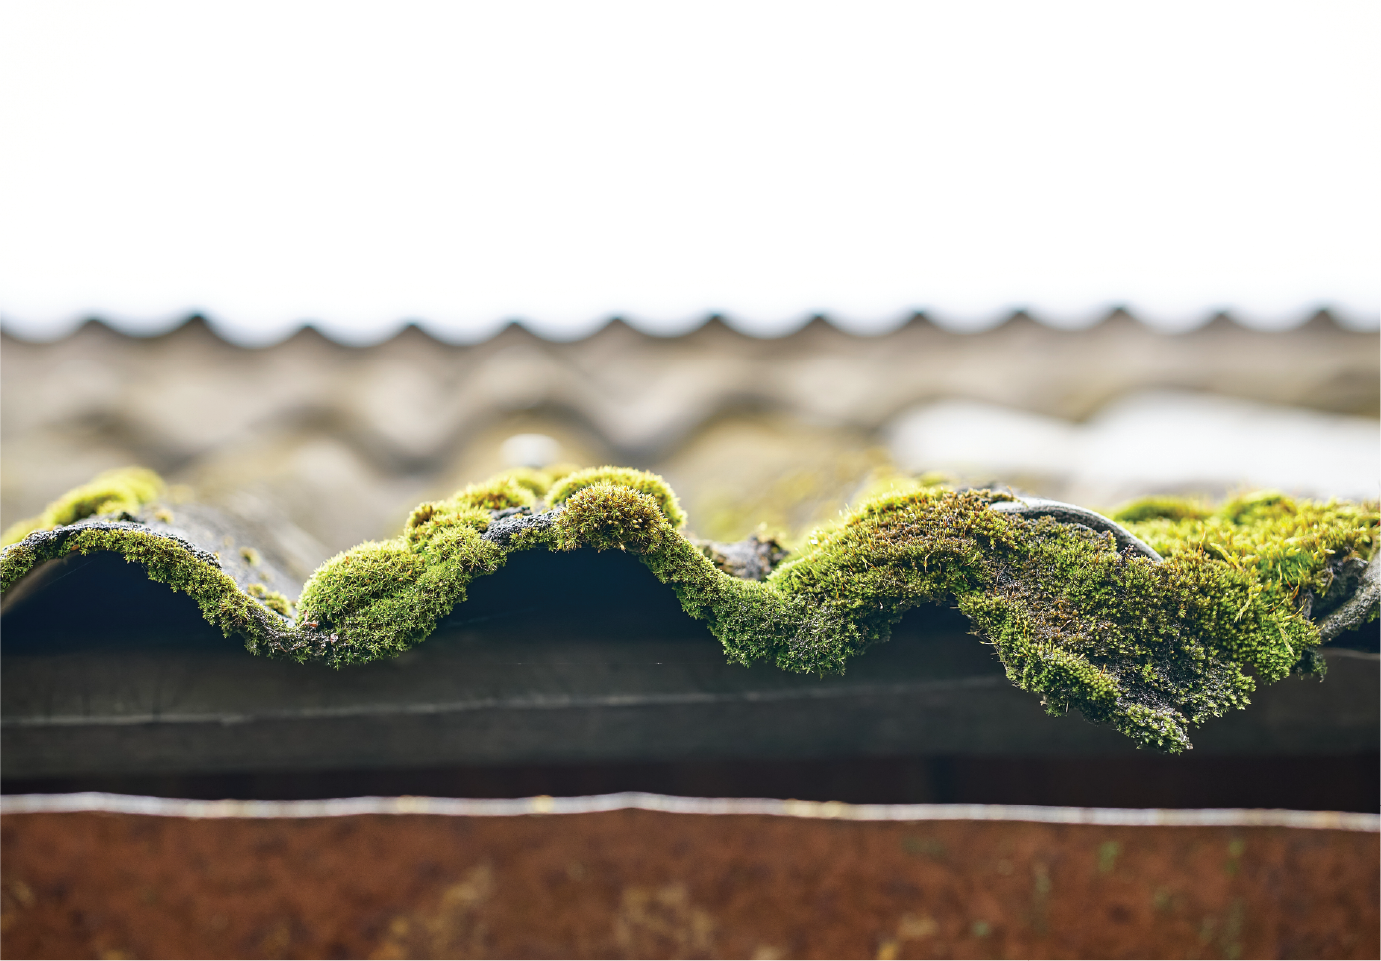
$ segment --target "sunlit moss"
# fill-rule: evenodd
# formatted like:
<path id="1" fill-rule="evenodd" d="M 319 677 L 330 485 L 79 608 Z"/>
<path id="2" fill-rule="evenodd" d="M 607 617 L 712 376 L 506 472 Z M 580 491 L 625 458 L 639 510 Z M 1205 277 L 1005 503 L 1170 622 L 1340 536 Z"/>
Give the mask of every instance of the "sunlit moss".
<path id="1" fill-rule="evenodd" d="M 298 624 L 304 629 L 325 631 L 340 639 L 340 662 L 357 663 L 401 652 L 427 636 L 454 606 L 464 601 L 472 578 L 498 570 L 508 551 L 481 538 L 495 512 L 532 508 L 552 479 L 532 469 L 506 472 L 482 483 L 469 485 L 447 499 L 421 504 L 411 513 L 401 537 L 381 542 L 366 542 L 325 562 L 306 584 L 298 603 Z"/>
<path id="2" fill-rule="evenodd" d="M 1113 515 L 1165 556 L 1205 555 L 1248 577 L 1251 592 L 1269 604 L 1298 603 L 1305 592 L 1322 595 L 1328 591 L 1339 564 L 1351 558 L 1369 558 L 1377 547 L 1377 504 L 1300 500 L 1269 490 L 1233 498 L 1214 510 L 1193 502 L 1162 498 L 1131 503 Z"/>
<path id="3" fill-rule="evenodd" d="M 1321 668 L 1318 631 L 1307 615 L 1304 593 L 1325 594 L 1340 568 L 1376 552 L 1377 506 L 1296 501 L 1275 493 L 1237 498 L 1217 508 L 1163 498 L 1127 506 L 1118 516 L 1166 557 L 1163 563 L 1118 547 L 1112 535 L 1057 521 L 996 512 L 989 505 L 1007 495 L 898 480 L 880 486 L 858 507 L 807 537 L 800 553 L 759 582 L 724 574 L 678 529 L 686 518 L 662 478 L 636 470 L 601 468 L 556 476 L 510 472 L 415 508 L 399 538 L 360 545 L 326 562 L 305 585 L 292 628 L 265 607 L 284 612 L 269 591 L 256 599 L 187 548 L 138 530 L 76 531 L 62 544 L 35 538 L 6 550 L 3 560 L 5 587 L 43 558 L 72 550 L 115 550 L 146 567 L 152 578 L 194 596 L 208 619 L 261 653 L 349 665 L 395 654 L 424 639 L 465 595 L 473 578 L 495 572 L 517 550 L 616 549 L 637 554 L 691 616 L 705 621 L 731 660 L 743 663 L 766 659 L 789 671 L 834 672 L 889 633 L 907 610 L 921 604 L 956 604 L 1000 658 L 1010 679 L 1056 714 L 1073 709 L 1144 744 L 1173 752 L 1189 747 L 1188 728 L 1245 704 L 1256 683 Z"/>
<path id="4" fill-rule="evenodd" d="M 684 525 L 686 518 L 678 499 L 664 479 L 647 471 L 606 466 L 573 472 L 557 481 L 548 494 L 551 505 L 562 504 L 578 491 L 591 486 L 610 484 L 628 488 L 649 496 L 654 500 L 663 515 L 674 529 Z"/>
<path id="5" fill-rule="evenodd" d="M 578 466 L 570 464 L 555 464 L 544 468 L 522 467 L 509 468 L 495 475 L 495 479 L 507 479 L 530 490 L 534 495 L 542 496 L 559 480 L 579 470 Z"/>
<path id="6" fill-rule="evenodd" d="M 1118 550 L 1112 537 L 1057 522 L 996 513 L 988 504 L 1005 495 L 898 482 L 811 537 L 801 554 L 758 583 L 726 576 L 676 530 L 665 485 L 645 474 L 604 470 L 572 474 L 549 493 L 561 508 L 550 525 L 525 529 L 503 549 L 482 540 L 483 518 L 455 519 L 441 525 L 465 530 L 443 604 L 410 589 L 411 570 L 380 573 L 327 564 L 304 593 L 302 617 L 316 611 L 371 652 L 400 649 L 425 632 L 463 592 L 464 572 L 496 568 L 508 550 L 618 549 L 639 554 L 656 577 L 674 590 L 687 613 L 706 622 L 733 661 L 771 660 L 785 670 L 841 672 L 848 659 L 883 639 L 908 608 L 925 603 L 956 603 L 995 648 L 1015 684 L 1036 694 L 1054 714 L 1075 708 L 1092 720 L 1108 723 L 1139 742 L 1172 751 L 1188 747 L 1188 727 L 1245 704 L 1257 678 L 1271 682 L 1295 670 L 1316 669 L 1317 630 L 1288 600 L 1288 586 L 1324 579 L 1331 557 L 1373 549 L 1376 510 L 1357 506 L 1295 504 L 1274 496 L 1227 504 L 1218 512 L 1233 521 L 1238 537 L 1206 548 L 1188 527 L 1176 538 L 1150 536 L 1158 524 L 1204 524 L 1195 510 L 1163 507 L 1136 530 L 1166 549 L 1166 563 Z M 387 614 L 346 623 L 316 600 L 319 593 L 336 604 L 367 586 L 368 608 Z M 379 563 L 399 548 L 389 543 L 368 548 Z M 1309 550 L 1300 549 L 1300 517 L 1308 518 Z M 392 584 L 386 598 L 369 585 Z"/>
<path id="7" fill-rule="evenodd" d="M 1154 496 L 1140 499 L 1124 505 L 1112 514 L 1113 519 L 1123 523 L 1127 523 L 1157 520 L 1179 521 L 1205 518 L 1212 513 L 1212 509 L 1194 499 L 1170 496 Z"/>
<path id="8" fill-rule="evenodd" d="M 193 597 L 206 620 L 220 628 L 226 636 L 238 634 L 246 638 L 251 647 L 285 629 L 286 625 L 270 607 L 240 590 L 232 578 L 212 563 L 210 557 L 175 538 L 138 528 L 79 527 L 66 529 L 65 536 L 51 536 L 32 545 L 27 541 L 8 547 L 0 559 L 0 590 L 7 590 L 36 564 L 75 553 L 85 555 L 105 551 L 119 554 L 127 561 L 142 566 L 150 579 Z"/>
<path id="9" fill-rule="evenodd" d="M 486 510 L 501 510 L 517 507 L 531 507 L 535 502 L 537 496 L 530 484 L 523 484 L 513 477 L 501 475 L 484 482 L 470 485 L 458 492 L 450 499 L 455 505 Z"/>
<path id="10" fill-rule="evenodd" d="M 565 509 L 555 527 L 555 545 L 558 549 L 569 550 L 587 546 L 602 550 L 613 548 L 644 554 L 663 551 L 667 540 L 669 524 L 662 503 L 652 496 L 630 487 L 611 483 L 600 483 L 578 488 L 565 502 Z"/>
<path id="11" fill-rule="evenodd" d="M 163 492 L 164 482 L 155 472 L 140 467 L 125 467 L 104 472 L 88 483 L 69 491 L 48 505 L 40 515 L 13 524 L 0 535 L 0 547 L 16 543 L 34 531 L 51 529 L 97 515 L 126 513 L 133 514 L 142 506 L 156 499 Z"/>
<path id="12" fill-rule="evenodd" d="M 261 602 L 264 606 L 286 618 L 292 616 L 292 605 L 288 598 L 280 592 L 274 591 L 259 583 L 251 583 L 245 586 L 245 592 L 250 596 Z"/>

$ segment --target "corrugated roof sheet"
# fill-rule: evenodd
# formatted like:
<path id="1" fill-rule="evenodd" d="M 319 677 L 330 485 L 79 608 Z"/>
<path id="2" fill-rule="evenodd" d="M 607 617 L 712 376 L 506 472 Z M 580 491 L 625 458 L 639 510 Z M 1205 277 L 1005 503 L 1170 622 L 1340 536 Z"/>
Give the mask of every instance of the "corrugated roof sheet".
<path id="1" fill-rule="evenodd" d="M 513 434 L 540 433 L 555 439 L 564 460 L 636 464 L 666 474 L 693 506 L 707 536 L 737 539 L 760 520 L 797 528 L 837 510 L 867 473 L 889 458 L 919 469 L 930 454 L 905 446 L 903 427 L 935 403 L 956 400 L 1076 423 L 1137 392 L 1167 389 L 1374 419 L 1381 404 L 1381 334 L 1344 329 L 1324 313 L 1290 331 L 1259 332 L 1220 316 L 1196 331 L 1165 335 L 1119 312 L 1085 331 L 1056 330 L 1021 315 L 982 333 L 955 333 L 920 317 L 877 337 L 848 334 L 821 318 L 775 340 L 748 337 L 716 317 L 684 336 L 654 337 L 617 320 L 579 341 L 549 341 L 514 323 L 480 344 L 445 344 L 415 326 L 369 348 L 337 344 L 310 327 L 269 348 L 246 348 L 230 343 L 199 317 L 157 337 L 133 338 L 96 321 L 53 343 L 28 343 L 5 334 L 0 358 L 4 454 L 0 509 L 6 523 L 36 511 L 53 496 L 103 468 L 141 462 L 195 488 L 200 498 L 282 527 L 289 519 L 302 531 L 302 553 L 317 559 L 367 537 L 385 534 L 414 502 L 502 468 L 501 442 Z M 1040 464 L 994 473 L 974 479 L 1015 481 L 1041 493 L 1100 502 L 1139 491 L 1078 489 L 1076 479 L 1043 476 Z M 1214 493 L 1233 479 L 1195 477 Z M 793 505 L 778 517 L 764 504 Z"/>

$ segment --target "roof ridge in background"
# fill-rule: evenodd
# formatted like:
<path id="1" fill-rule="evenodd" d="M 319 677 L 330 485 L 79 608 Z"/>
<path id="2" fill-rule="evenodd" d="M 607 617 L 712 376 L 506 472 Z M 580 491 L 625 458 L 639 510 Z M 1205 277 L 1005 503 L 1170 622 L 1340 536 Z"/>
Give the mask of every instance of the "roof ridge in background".
<path id="1" fill-rule="evenodd" d="M 1264 328 L 1250 325 L 1228 310 L 1213 311 L 1199 324 L 1171 329 L 1150 323 L 1123 306 L 1115 306 L 1088 324 L 1068 325 L 1049 322 L 1040 313 L 1024 309 L 1013 310 L 995 323 L 969 327 L 953 324 L 925 311 L 915 311 L 900 322 L 875 331 L 858 331 L 824 313 L 812 313 L 789 330 L 771 334 L 754 333 L 733 322 L 730 315 L 709 312 L 699 323 L 683 330 L 663 332 L 641 325 L 618 313 L 610 316 L 592 330 L 570 338 L 549 335 L 530 322 L 515 318 L 477 337 L 442 335 L 424 321 L 409 320 L 382 337 L 359 340 L 338 336 L 313 321 L 303 322 L 278 338 L 261 343 L 233 337 L 205 313 L 193 312 L 165 329 L 148 332 L 132 331 L 99 315 L 90 316 L 61 336 L 50 338 L 31 337 L 18 333 L 0 319 L 0 337 L 33 345 L 57 344 L 78 337 L 103 337 L 130 342 L 153 342 L 206 334 L 230 347 L 247 350 L 269 349 L 305 340 L 319 340 L 343 349 L 364 349 L 413 341 L 437 347 L 458 348 L 479 347 L 505 339 L 527 340 L 549 344 L 580 343 L 618 336 L 631 336 L 648 341 L 675 341 L 720 336 L 750 341 L 787 341 L 804 337 L 835 336 L 857 340 L 880 340 L 920 327 L 962 337 L 975 337 L 1015 327 L 1058 333 L 1084 333 L 1111 326 L 1135 325 L 1149 332 L 1171 337 L 1224 332 L 1274 334 L 1307 333 L 1377 334 L 1377 330 L 1348 326 L 1329 308 L 1319 308 L 1292 326 Z"/>

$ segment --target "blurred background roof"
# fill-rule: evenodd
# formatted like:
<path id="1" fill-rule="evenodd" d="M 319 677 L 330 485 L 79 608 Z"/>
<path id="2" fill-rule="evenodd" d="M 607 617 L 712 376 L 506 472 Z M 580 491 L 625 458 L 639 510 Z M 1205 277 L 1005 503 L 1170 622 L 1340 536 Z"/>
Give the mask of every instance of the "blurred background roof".
<path id="1" fill-rule="evenodd" d="M 331 552 L 395 532 L 413 505 L 513 464 L 620 463 L 662 472 L 683 497 L 697 534 L 737 540 L 762 523 L 790 534 L 827 519 L 870 483 L 895 472 L 942 471 L 958 483 L 1003 484 L 1105 508 L 1139 495 L 1170 492 L 1219 497 L 1243 487 L 1274 487 L 1310 496 L 1376 497 L 1381 479 L 1381 334 L 1344 329 L 1325 313 L 1288 332 L 1253 331 L 1222 316 L 1192 332 L 1165 334 L 1118 312 L 1084 331 L 1061 331 L 1020 315 L 982 333 L 954 333 L 919 317 L 886 334 L 861 338 L 819 319 L 777 340 L 746 336 L 715 317 L 681 337 L 653 337 L 616 320 L 580 341 L 548 341 L 517 324 L 476 345 L 447 345 L 414 327 L 370 348 L 338 344 L 310 327 L 271 347 L 248 349 L 225 340 L 200 317 L 157 337 L 135 338 L 94 321 L 58 342 L 32 343 L 4 335 L 0 363 L 4 452 L 0 509 L 6 524 L 39 510 L 47 500 L 104 468 L 133 463 L 154 467 L 194 496 L 269 528 L 268 539 L 288 539 L 300 576 Z"/>
<path id="2" fill-rule="evenodd" d="M 0 7 L 6 54 L 0 61 L 0 321 L 4 324 L 1 513 L 8 524 L 103 468 L 138 462 L 291 542 L 300 569 L 364 538 L 390 535 L 412 504 L 511 463 L 613 461 L 659 470 L 681 491 L 700 535 L 737 538 L 761 523 L 792 533 L 823 519 L 888 471 L 944 471 L 960 483 L 1005 483 L 1103 508 L 1144 492 L 1225 494 L 1241 486 L 1271 486 L 1313 496 L 1377 496 L 1378 439 L 1378 95 L 1375 3 L 953 4 L 697 4 L 693 9 L 630 3 L 364 6 L 310 3 L 148 3 L 58 2 Z"/>

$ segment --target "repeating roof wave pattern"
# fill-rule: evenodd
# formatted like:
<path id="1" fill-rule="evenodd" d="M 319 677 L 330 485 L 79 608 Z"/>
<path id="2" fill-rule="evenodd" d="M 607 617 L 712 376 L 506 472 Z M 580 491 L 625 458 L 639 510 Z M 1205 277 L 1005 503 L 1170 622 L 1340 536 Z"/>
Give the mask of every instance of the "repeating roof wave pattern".
<path id="1" fill-rule="evenodd" d="M 630 550 L 720 640 L 731 662 L 770 660 L 785 670 L 842 671 L 848 659 L 885 640 L 906 609 L 928 603 L 955 603 L 1000 657 L 1011 681 L 1040 697 L 1052 714 L 1074 709 L 1147 745 L 1174 752 L 1190 747 L 1187 728 L 1247 703 L 1256 682 L 1323 670 L 1318 643 L 1376 617 L 1381 583 L 1375 563 L 1377 505 L 1318 504 L 1269 493 L 1239 498 L 1215 510 L 1175 499 L 1149 499 L 1118 514 L 1126 526 L 1080 508 L 989 491 L 961 491 L 896 480 L 848 516 L 810 536 L 806 547 L 758 581 L 734 577 L 714 545 L 696 544 L 678 530 L 686 519 L 674 494 L 657 475 L 623 468 L 512 471 L 415 509 L 400 538 L 363 544 L 326 562 L 304 586 L 294 623 L 285 599 L 256 596 L 156 517 L 147 471 L 112 475 L 85 486 L 31 525 L 83 519 L 30 533 L 6 548 L 0 562 L 6 591 L 39 563 L 75 552 L 114 551 L 143 566 L 151 579 L 193 596 L 206 618 L 262 654 L 343 665 L 394 655 L 423 640 L 465 598 L 472 579 L 496 573 L 513 550 Z"/>

